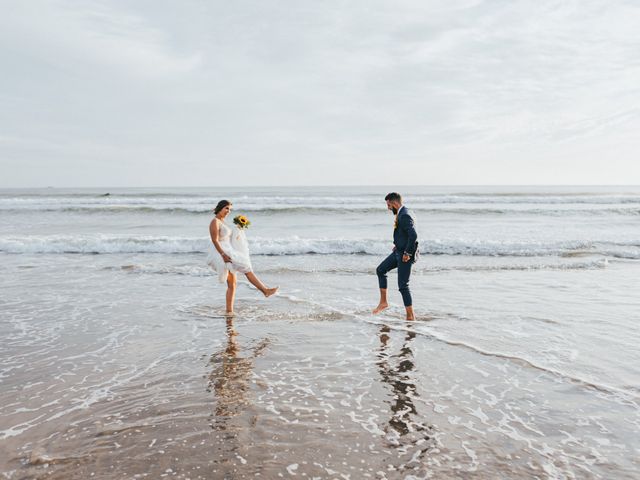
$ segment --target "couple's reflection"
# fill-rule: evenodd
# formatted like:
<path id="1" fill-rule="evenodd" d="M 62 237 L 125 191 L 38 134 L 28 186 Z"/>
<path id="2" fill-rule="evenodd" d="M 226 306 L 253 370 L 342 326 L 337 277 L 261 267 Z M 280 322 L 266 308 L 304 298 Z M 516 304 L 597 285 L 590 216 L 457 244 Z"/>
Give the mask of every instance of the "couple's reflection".
<path id="1" fill-rule="evenodd" d="M 263 339 L 252 347 L 247 349 L 243 352 L 238 342 L 238 334 L 233 325 L 233 319 L 229 318 L 226 322 L 226 343 L 223 348 L 211 355 L 209 364 L 213 367 L 210 373 L 207 391 L 213 391 L 216 401 L 211 423 L 212 428 L 216 430 L 227 430 L 231 419 L 241 413 L 250 403 L 250 383 L 255 359 L 263 352 L 268 345 L 268 339 Z"/>
<path id="2" fill-rule="evenodd" d="M 412 348 L 412 344 L 416 334 L 411 323 L 407 323 L 408 328 L 403 339 L 402 345 L 398 353 L 394 355 L 390 353 L 391 333 L 390 326 L 382 325 L 380 331 L 380 348 L 377 355 L 378 359 L 377 366 L 383 382 L 389 386 L 392 399 L 390 403 L 391 417 L 384 429 L 387 441 L 393 446 L 403 448 L 417 460 L 423 456 L 430 448 L 433 427 L 425 423 L 420 417 L 415 404 L 415 398 L 419 396 L 416 386 L 415 373 L 415 360 Z M 416 449 L 410 449 L 413 445 Z"/>

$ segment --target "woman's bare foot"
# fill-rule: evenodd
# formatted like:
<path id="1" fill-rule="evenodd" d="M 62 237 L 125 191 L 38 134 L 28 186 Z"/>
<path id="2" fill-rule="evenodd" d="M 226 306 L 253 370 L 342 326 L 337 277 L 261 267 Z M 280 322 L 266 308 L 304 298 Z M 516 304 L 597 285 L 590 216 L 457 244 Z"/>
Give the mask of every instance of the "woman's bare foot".
<path id="1" fill-rule="evenodd" d="M 225 317 L 231 317 L 235 316 L 235 312 L 233 311 L 226 311 L 225 313 Z"/>
<path id="2" fill-rule="evenodd" d="M 266 288 L 263 292 L 263 294 L 266 296 L 264 297 L 269 297 L 275 294 L 279 288 L 280 287 L 276 287 L 272 288 Z"/>
<path id="3" fill-rule="evenodd" d="M 381 302 L 373 311 L 372 313 L 375 314 L 377 314 L 388 308 L 389 304 L 385 302 Z"/>

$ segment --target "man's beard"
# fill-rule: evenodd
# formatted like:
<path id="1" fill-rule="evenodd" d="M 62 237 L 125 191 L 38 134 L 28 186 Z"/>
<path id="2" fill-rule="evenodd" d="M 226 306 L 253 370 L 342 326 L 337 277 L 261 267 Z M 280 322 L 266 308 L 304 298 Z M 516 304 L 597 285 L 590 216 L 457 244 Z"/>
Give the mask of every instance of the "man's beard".
<path id="1" fill-rule="evenodd" d="M 391 207 L 392 212 L 397 215 L 398 211 L 398 209 L 394 207 Z"/>

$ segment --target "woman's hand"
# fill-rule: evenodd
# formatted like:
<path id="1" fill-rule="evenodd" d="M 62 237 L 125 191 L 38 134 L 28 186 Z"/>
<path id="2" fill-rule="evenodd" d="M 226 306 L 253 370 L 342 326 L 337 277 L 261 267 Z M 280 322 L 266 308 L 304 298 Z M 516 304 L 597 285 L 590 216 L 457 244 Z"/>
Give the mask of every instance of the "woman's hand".
<path id="1" fill-rule="evenodd" d="M 231 263 L 231 257 L 226 254 L 227 253 L 221 253 L 222 257 L 225 263 Z"/>

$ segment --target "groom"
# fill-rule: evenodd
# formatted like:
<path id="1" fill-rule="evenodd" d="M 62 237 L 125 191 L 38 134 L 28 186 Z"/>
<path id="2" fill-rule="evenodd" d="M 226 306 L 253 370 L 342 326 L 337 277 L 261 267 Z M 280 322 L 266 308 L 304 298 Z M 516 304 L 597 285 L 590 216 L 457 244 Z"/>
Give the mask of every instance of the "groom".
<path id="1" fill-rule="evenodd" d="M 417 233 L 415 229 L 415 221 L 411 213 L 402 203 L 402 198 L 399 193 L 391 192 L 385 198 L 388 207 L 396 216 L 393 235 L 394 241 L 394 248 L 390 255 L 377 267 L 376 272 L 378 277 L 380 292 L 380 303 L 372 312 L 376 314 L 388 308 L 387 295 L 387 273 L 394 268 L 398 268 L 398 284 L 406 311 L 406 320 L 415 320 L 412 304 L 412 299 L 409 287 L 409 280 L 417 249 Z"/>

